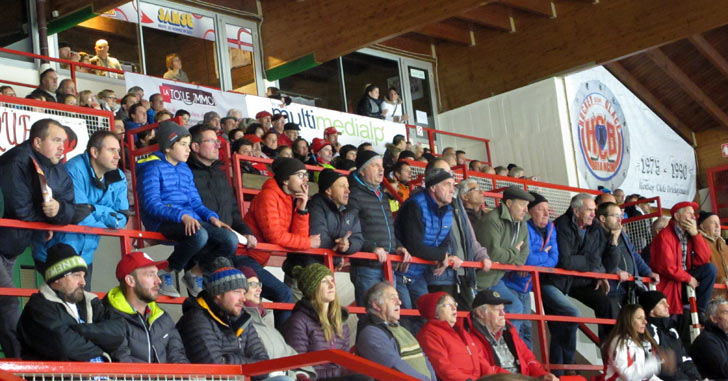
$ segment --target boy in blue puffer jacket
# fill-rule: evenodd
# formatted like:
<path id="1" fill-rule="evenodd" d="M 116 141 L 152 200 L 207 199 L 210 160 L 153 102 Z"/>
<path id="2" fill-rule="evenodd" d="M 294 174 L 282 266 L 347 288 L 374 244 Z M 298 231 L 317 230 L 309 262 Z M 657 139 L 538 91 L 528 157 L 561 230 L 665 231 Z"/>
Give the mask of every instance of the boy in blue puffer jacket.
<path id="1" fill-rule="evenodd" d="M 184 281 L 192 297 L 202 290 L 202 272 L 209 268 L 216 257 L 224 256 L 232 260 L 238 245 L 238 240 L 230 227 L 221 221 L 216 213 L 204 206 L 193 180 L 193 175 L 186 162 L 189 156 L 191 137 L 188 131 L 172 121 L 162 121 L 159 126 L 157 139 L 160 150 L 138 163 L 139 180 L 137 184 L 137 191 L 140 201 L 140 212 L 146 229 L 160 232 L 166 237 L 177 242 L 174 251 L 168 259 L 169 268 L 158 271 L 162 281 L 161 294 L 173 297 L 180 296 L 174 285 L 174 272 L 185 270 Z"/>

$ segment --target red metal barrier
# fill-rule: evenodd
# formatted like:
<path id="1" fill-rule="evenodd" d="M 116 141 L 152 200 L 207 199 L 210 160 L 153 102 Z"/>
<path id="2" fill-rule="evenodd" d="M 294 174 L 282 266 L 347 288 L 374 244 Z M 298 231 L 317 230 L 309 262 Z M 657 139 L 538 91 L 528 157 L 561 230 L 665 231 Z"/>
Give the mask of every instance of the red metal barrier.
<path id="1" fill-rule="evenodd" d="M 428 140 L 431 152 L 436 155 L 435 136 L 438 134 L 443 135 L 450 136 L 472 140 L 480 141 L 484 143 L 486 148 L 487 160 L 480 161 L 490 166 L 492 166 L 491 154 L 489 144 L 490 140 L 489 139 L 465 135 L 463 134 L 446 131 L 439 130 L 431 128 L 420 126 L 410 125 L 406 125 L 407 139 L 410 140 L 410 129 L 422 129 L 427 135 Z"/>

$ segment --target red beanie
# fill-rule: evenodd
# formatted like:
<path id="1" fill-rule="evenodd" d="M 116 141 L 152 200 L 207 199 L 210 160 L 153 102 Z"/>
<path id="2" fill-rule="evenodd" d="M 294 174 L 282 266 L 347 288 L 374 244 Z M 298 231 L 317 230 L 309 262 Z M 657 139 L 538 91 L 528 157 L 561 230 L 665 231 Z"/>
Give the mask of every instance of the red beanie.
<path id="1" fill-rule="evenodd" d="M 442 298 L 449 295 L 447 292 L 437 292 L 433 293 L 430 293 L 423 295 L 417 300 L 416 304 L 421 316 L 428 320 L 432 320 L 436 319 L 436 308 L 438 304 Z"/>
<path id="2" fill-rule="evenodd" d="M 680 202 L 674 205 L 670 210 L 671 216 L 674 217 L 675 213 L 681 209 L 687 207 L 692 207 L 696 213 L 699 209 L 699 205 L 697 203 L 693 202 L 683 201 L 685 202 Z"/>

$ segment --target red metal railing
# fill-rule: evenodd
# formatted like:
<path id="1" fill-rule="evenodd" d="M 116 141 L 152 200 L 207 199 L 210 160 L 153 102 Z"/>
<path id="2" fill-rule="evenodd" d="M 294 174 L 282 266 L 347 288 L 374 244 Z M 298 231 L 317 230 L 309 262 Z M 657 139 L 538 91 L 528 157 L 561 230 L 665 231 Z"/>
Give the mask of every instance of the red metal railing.
<path id="1" fill-rule="evenodd" d="M 719 216 L 721 223 L 728 223 L 728 164 L 716 167 L 710 168 L 707 170 L 707 174 L 712 211 Z"/>
<path id="2" fill-rule="evenodd" d="M 487 161 L 480 161 L 490 166 L 492 166 L 491 154 L 489 144 L 490 140 L 489 139 L 465 135 L 463 134 L 446 131 L 439 130 L 431 128 L 420 126 L 410 125 L 406 125 L 407 137 L 409 141 L 411 134 L 409 129 L 422 129 L 427 135 L 428 140 L 431 152 L 434 154 L 436 153 L 435 137 L 437 134 L 442 135 L 450 136 L 472 140 L 480 141 L 484 143 L 485 145 L 487 157 Z"/>

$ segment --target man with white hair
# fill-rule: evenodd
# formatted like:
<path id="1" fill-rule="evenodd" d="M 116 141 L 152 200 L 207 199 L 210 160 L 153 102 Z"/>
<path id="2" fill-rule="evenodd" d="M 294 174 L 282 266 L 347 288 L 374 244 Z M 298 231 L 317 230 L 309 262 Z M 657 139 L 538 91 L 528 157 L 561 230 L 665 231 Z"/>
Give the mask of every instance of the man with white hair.
<path id="1" fill-rule="evenodd" d="M 238 122 L 241 118 L 242 120 L 242 113 L 240 110 L 236 109 L 229 109 L 226 116 L 228 117 L 232 117 L 236 119 Z"/>
<path id="2" fill-rule="evenodd" d="M 466 178 L 458 186 L 459 192 L 458 192 L 471 224 L 475 227 L 479 221 L 483 219 L 485 215 L 484 206 L 484 195 L 477 181 L 473 178 Z"/>
<path id="3" fill-rule="evenodd" d="M 713 380 L 724 380 L 728 379 L 728 301 L 722 298 L 718 298 L 710 301 L 706 307 L 706 312 L 707 318 L 705 322 L 705 327 L 701 333 L 694 341 L 689 351 L 702 377 Z"/>

